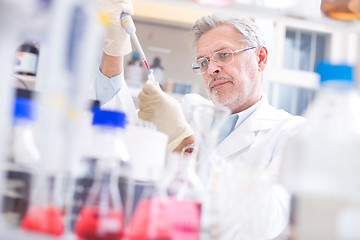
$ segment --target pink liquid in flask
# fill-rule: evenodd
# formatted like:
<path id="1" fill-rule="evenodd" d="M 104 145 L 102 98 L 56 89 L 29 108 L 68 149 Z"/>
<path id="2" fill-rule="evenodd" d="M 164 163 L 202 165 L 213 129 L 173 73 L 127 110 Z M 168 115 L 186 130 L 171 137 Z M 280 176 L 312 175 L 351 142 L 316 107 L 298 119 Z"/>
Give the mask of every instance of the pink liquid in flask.
<path id="1" fill-rule="evenodd" d="M 131 240 L 172 240 L 171 236 L 172 230 L 167 213 L 167 200 L 163 201 L 162 199 L 157 198 L 155 199 L 144 199 L 140 201 L 137 205 L 136 209 L 130 223 L 128 231 L 126 235 L 126 239 Z"/>
<path id="2" fill-rule="evenodd" d="M 149 199 L 141 200 L 138 204 L 130 224 L 129 231 L 127 235 L 127 239 L 132 240 L 198 240 L 199 238 L 200 223 L 201 203 L 195 200 L 189 199 L 180 200 L 175 197 L 168 197 L 165 201 L 157 198 L 150 200 Z"/>

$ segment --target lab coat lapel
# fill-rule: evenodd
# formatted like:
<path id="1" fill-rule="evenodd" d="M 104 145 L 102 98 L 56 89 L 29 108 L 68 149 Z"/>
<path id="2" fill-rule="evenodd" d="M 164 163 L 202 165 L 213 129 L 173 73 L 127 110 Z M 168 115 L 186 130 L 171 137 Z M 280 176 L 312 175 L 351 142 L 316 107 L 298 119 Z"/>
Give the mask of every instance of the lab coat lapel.
<path id="1" fill-rule="evenodd" d="M 247 148 L 254 142 L 255 138 L 255 134 L 253 130 L 253 121 L 251 121 L 251 115 L 248 119 L 232 132 L 228 137 L 224 139 L 224 141 L 217 146 L 215 150 L 220 157 L 222 157 L 226 158 L 238 152 L 240 152 Z"/>
<path id="2" fill-rule="evenodd" d="M 231 158 L 246 152 L 250 149 L 251 144 L 253 144 L 259 132 L 263 131 L 267 131 L 272 128 L 277 121 L 278 117 L 275 110 L 265 101 L 262 105 L 237 128 L 220 144 L 219 144 L 215 150 L 217 154 L 221 157 L 226 158 Z"/>

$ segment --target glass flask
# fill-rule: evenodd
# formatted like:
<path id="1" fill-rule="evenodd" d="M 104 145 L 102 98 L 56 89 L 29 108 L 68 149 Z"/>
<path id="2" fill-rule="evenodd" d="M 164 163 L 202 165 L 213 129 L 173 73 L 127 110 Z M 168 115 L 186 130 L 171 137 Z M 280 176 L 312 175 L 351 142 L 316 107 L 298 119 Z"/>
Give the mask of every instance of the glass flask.
<path id="1" fill-rule="evenodd" d="M 209 178 L 210 171 L 211 165 L 216 163 L 220 159 L 211 151 L 216 147 L 218 140 L 219 132 L 226 121 L 227 117 L 230 115 L 230 111 L 227 107 L 221 106 L 217 106 L 210 104 L 200 104 L 193 106 L 192 116 L 190 121 L 195 133 L 195 149 L 191 157 L 196 159 L 197 168 L 196 171 L 204 185 L 206 185 Z"/>
<path id="2" fill-rule="evenodd" d="M 119 173 L 122 167 L 121 165 L 128 160 L 127 152 L 122 140 L 121 135 L 118 134 L 118 130 L 125 128 L 125 114 L 121 112 L 98 110 L 94 112 L 94 118 L 93 123 L 95 132 L 92 156 L 96 162 L 95 176 L 94 181 L 88 194 L 85 203 L 81 208 L 80 213 L 75 223 L 74 231 L 80 240 L 90 240 L 94 239 L 101 240 L 118 240 L 122 239 L 125 225 L 123 207 L 118 187 L 118 183 Z"/>
<path id="3" fill-rule="evenodd" d="M 109 164 L 109 168 L 105 169 L 101 169 L 98 178 L 91 189 L 87 200 L 81 211 L 78 219 L 76 222 L 74 231 L 80 240 L 90 240 L 95 239 L 102 240 L 121 240 L 123 235 L 124 225 L 124 220 L 123 211 L 116 184 L 117 180 L 113 173 L 112 167 Z"/>
<path id="4" fill-rule="evenodd" d="M 194 152 L 189 156 L 196 165 L 196 172 L 205 188 L 202 198 L 202 207 L 200 233 L 200 239 L 212 239 L 210 233 L 217 223 L 216 218 L 217 217 L 216 213 L 217 209 L 214 203 L 214 195 L 215 193 L 212 188 L 211 183 L 215 181 L 213 174 L 215 168 L 222 162 L 220 157 L 217 156 L 213 151 L 218 143 L 218 139 L 221 128 L 223 127 L 230 114 L 230 110 L 226 107 L 209 104 L 197 104 L 192 107 L 192 113 L 190 121 L 195 133 L 195 145 Z"/>
<path id="5" fill-rule="evenodd" d="M 172 240 L 172 231 L 173 231 L 168 212 L 169 201 L 165 191 L 157 186 L 153 186 L 152 188 L 148 188 L 144 190 L 137 204 L 127 229 L 126 235 L 125 239 L 130 240 Z"/>
<path id="6" fill-rule="evenodd" d="M 176 171 L 174 172 L 173 177 L 168 183 L 165 183 L 166 191 L 168 195 L 168 216 L 173 228 L 172 235 L 172 239 L 177 240 L 195 240 L 199 239 L 201 214 L 204 191 L 204 187 L 195 171 L 196 165 L 195 158 L 191 158 L 190 156 L 172 155 L 168 160 L 175 162 Z"/>
<path id="7" fill-rule="evenodd" d="M 152 239 L 157 240 L 195 240 L 199 239 L 202 194 L 204 189 L 195 171 L 195 162 L 191 158 L 175 154 L 169 154 L 167 158 L 167 166 L 162 177 L 151 189 L 147 188 L 143 193 L 138 202 L 132 218 L 129 225 L 126 239 L 131 240 L 148 240 Z"/>
<path id="8" fill-rule="evenodd" d="M 61 175 L 38 173 L 35 190 L 32 194 L 32 200 L 30 206 L 21 222 L 21 228 L 27 230 L 59 236 L 61 236 L 64 232 L 63 212 L 62 197 L 62 193 L 63 179 L 64 179 Z"/>

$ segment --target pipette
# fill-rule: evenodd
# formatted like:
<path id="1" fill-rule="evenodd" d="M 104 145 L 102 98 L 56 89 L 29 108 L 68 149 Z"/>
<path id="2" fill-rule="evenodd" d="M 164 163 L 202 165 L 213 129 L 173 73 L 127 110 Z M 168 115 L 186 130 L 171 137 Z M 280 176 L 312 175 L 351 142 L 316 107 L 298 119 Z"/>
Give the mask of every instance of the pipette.
<path id="1" fill-rule="evenodd" d="M 125 13 L 123 12 L 120 17 L 121 23 L 121 24 L 125 30 L 130 36 L 139 52 L 140 56 L 141 56 L 144 63 L 147 69 L 148 79 L 148 80 L 155 81 L 155 78 L 152 69 L 151 70 L 148 64 L 143 50 L 136 35 L 136 28 L 133 21 L 132 17 L 127 13 Z"/>

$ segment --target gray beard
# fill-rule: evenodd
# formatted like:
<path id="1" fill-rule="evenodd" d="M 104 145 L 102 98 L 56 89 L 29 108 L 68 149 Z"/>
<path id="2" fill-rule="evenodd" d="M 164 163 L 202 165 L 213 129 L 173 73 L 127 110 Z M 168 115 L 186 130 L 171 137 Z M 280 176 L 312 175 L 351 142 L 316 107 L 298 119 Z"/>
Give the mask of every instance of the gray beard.
<path id="1" fill-rule="evenodd" d="M 216 92 L 211 92 L 213 93 L 208 93 L 210 98 L 216 106 L 217 105 L 224 106 L 228 106 L 232 104 L 236 101 L 238 96 L 234 95 L 233 95 L 230 97 L 229 97 L 224 98 L 225 97 L 223 96 L 219 96 Z M 220 97 L 221 97 L 225 99 L 221 100 L 220 100 Z"/>

